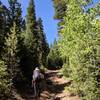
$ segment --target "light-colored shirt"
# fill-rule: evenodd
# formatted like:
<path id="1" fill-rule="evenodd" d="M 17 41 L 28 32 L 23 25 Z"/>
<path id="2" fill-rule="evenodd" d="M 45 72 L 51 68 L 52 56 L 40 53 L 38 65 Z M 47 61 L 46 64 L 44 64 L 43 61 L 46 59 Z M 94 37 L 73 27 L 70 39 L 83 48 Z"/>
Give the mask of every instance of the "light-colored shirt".
<path id="1" fill-rule="evenodd" d="M 40 71 L 38 70 L 34 70 L 33 75 L 33 79 L 36 80 L 40 75 Z"/>

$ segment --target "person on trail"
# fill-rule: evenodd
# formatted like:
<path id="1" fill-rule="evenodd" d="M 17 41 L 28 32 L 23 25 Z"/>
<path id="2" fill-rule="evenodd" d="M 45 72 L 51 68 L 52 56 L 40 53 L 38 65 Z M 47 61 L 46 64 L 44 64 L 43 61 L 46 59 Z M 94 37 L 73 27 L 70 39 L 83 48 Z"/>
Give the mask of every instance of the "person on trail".
<path id="1" fill-rule="evenodd" d="M 32 85 L 33 87 L 33 83 L 38 81 L 40 77 L 40 70 L 37 66 L 33 72 L 32 79 Z"/>
<path id="2" fill-rule="evenodd" d="M 44 78 L 44 76 L 40 69 L 39 69 L 37 66 L 33 72 L 32 79 L 34 81 L 39 81 Z"/>
<path id="3" fill-rule="evenodd" d="M 41 73 L 39 68 L 37 66 L 33 72 L 32 79 L 32 87 L 34 87 L 35 96 L 36 94 L 37 96 L 37 92 L 41 92 L 37 90 L 40 90 L 40 86 L 39 85 L 41 81 L 41 79 L 45 78 L 43 77 L 45 76 Z M 39 96 L 39 93 L 38 94 Z"/>

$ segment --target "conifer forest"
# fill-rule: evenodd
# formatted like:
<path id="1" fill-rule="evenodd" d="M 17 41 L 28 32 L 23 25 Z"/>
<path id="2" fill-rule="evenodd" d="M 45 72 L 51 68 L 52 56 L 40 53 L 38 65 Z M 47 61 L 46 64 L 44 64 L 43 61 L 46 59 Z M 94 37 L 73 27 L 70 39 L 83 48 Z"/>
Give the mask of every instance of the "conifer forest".
<path id="1" fill-rule="evenodd" d="M 44 21 L 41 17 L 37 17 L 36 6 L 35 2 L 38 2 L 38 0 L 7 0 L 7 4 L 4 3 L 5 0 L 0 0 L 0 100 L 100 100 L 100 1 L 98 0 L 46 0 L 51 2 L 54 10 L 54 15 L 52 19 L 57 21 L 57 38 L 54 39 L 53 43 L 48 42 L 47 34 L 44 29 Z M 32 78 L 33 72 L 37 66 L 39 68 L 44 77 L 39 83 L 41 88 L 40 93 L 36 98 L 34 95 L 34 90 L 32 87 Z M 21 2 L 25 2 L 29 3 L 27 8 L 25 17 L 23 17 L 23 11 Z M 43 15 L 49 13 L 44 11 Z M 49 29 L 53 27 L 50 24 Z M 43 1 L 45 6 L 45 0 L 40 1 Z M 56 33 L 53 33 L 52 35 L 52 36 Z M 47 8 L 45 7 L 44 10 Z M 96 1 L 96 3 L 93 2 Z"/>

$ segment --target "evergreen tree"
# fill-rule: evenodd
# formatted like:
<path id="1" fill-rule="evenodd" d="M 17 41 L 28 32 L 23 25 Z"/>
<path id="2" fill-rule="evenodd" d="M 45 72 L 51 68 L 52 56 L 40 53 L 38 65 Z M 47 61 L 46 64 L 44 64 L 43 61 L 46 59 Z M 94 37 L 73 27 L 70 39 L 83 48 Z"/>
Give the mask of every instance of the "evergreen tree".
<path id="1" fill-rule="evenodd" d="M 49 52 L 49 48 L 48 43 L 47 43 L 45 34 L 43 28 L 42 20 L 40 17 L 37 22 L 38 24 L 38 45 L 39 59 L 39 63 L 41 67 L 42 65 L 46 67 L 46 62 L 47 56 Z"/>
<path id="2" fill-rule="evenodd" d="M 9 4 L 9 24 L 10 26 L 8 27 L 12 27 L 14 22 L 16 25 L 16 29 L 18 32 L 16 33 L 20 33 L 22 29 L 23 24 L 22 26 L 23 20 L 22 15 L 21 4 L 17 1 L 19 0 L 8 0 Z"/>
<path id="3" fill-rule="evenodd" d="M 16 75 L 19 74 L 20 74 L 19 63 L 19 59 L 17 55 L 18 49 L 18 42 L 16 29 L 16 25 L 14 22 L 14 25 L 11 30 L 11 33 L 7 35 L 9 36 L 6 38 L 6 41 L 5 46 L 6 44 L 5 49 L 5 54 L 3 58 L 6 63 L 8 71 L 10 75 L 10 79 L 12 80 L 13 85 L 11 86 L 14 86 L 16 81 L 17 81 L 18 76 Z"/>
<path id="4" fill-rule="evenodd" d="M 66 72 L 67 74 L 67 71 L 70 71 L 69 75 L 73 81 L 71 87 L 67 88 L 68 89 L 71 91 L 74 91 L 74 93 L 79 95 L 82 99 L 83 100 L 99 100 L 99 92 L 98 85 L 99 83 L 97 79 L 98 79 L 99 73 L 99 68 L 100 64 L 97 59 L 99 59 L 99 55 L 98 51 L 100 47 L 99 44 L 100 33 L 99 35 L 100 29 L 99 30 L 100 25 L 100 19 L 97 18 L 97 14 L 96 13 L 92 14 L 86 13 L 83 8 L 84 4 L 86 7 L 87 2 L 80 0 L 69 0 L 67 3 L 67 7 L 66 15 L 64 18 L 64 28 L 61 30 L 60 35 L 61 36 L 59 44 L 60 46 L 60 50 L 62 54 L 62 56 L 67 57 L 68 61 L 68 64 L 66 61 L 66 66 L 62 67 L 68 69 Z"/>
<path id="5" fill-rule="evenodd" d="M 52 69 L 54 69 L 58 68 L 58 69 L 62 67 L 63 63 L 63 59 L 61 57 L 58 45 L 57 41 L 55 40 L 53 44 L 50 48 L 50 51 L 48 55 L 48 67 Z"/>
<path id="6" fill-rule="evenodd" d="M 39 65 L 42 66 L 43 64 L 42 60 L 43 52 L 43 37 L 44 35 L 42 21 L 40 17 L 37 22 L 38 24 L 38 47 L 39 59 Z"/>
<path id="7" fill-rule="evenodd" d="M 26 24 L 26 40 L 25 38 L 26 45 L 27 43 L 30 49 L 33 45 L 34 44 L 34 49 L 36 49 L 36 45 L 37 37 L 36 38 L 37 34 L 37 26 L 36 19 L 35 8 L 34 1 L 32 0 L 30 0 L 29 5 L 27 9 L 27 13 Z M 33 42 L 34 42 L 35 43 L 33 43 Z"/>
<path id="8" fill-rule="evenodd" d="M 4 46 L 5 38 L 7 35 L 7 27 L 8 29 L 7 24 L 8 14 L 8 10 L 0 1 L 0 58 L 2 55 Z"/>
<path id="9" fill-rule="evenodd" d="M 55 10 L 55 14 L 54 18 L 58 20 L 62 20 L 65 15 L 66 8 L 66 4 L 64 0 L 53 0 L 53 2 Z"/>
<path id="10" fill-rule="evenodd" d="M 5 62 L 0 60 L 0 99 L 4 100 L 8 98 L 10 98 L 11 94 L 11 85 L 10 81 L 9 76 L 6 65 L 3 63 Z"/>
<path id="11" fill-rule="evenodd" d="M 55 10 L 55 14 L 54 19 L 56 19 L 62 21 L 63 21 L 64 17 L 66 14 L 67 6 L 68 0 L 67 1 L 63 0 L 52 0 L 54 5 Z M 92 0 L 83 0 L 82 7 L 84 4 L 84 6 L 92 2 L 90 1 Z M 80 1 L 82 0 L 78 1 L 78 2 L 82 2 Z"/>
<path id="12" fill-rule="evenodd" d="M 9 16 L 8 20 L 9 30 L 13 25 L 14 22 L 16 25 L 16 29 L 18 40 L 18 45 L 20 50 L 22 45 L 21 43 L 23 40 L 21 36 L 23 34 L 21 34 L 23 30 L 24 32 L 25 24 L 25 19 L 24 21 L 22 17 L 22 13 L 21 4 L 17 1 L 19 0 L 8 0 L 9 4 Z"/>
<path id="13" fill-rule="evenodd" d="M 66 12 L 67 6 L 66 8 L 67 5 L 65 1 L 66 0 L 52 0 L 54 5 L 55 11 L 54 19 L 59 20 L 58 25 L 58 31 L 60 31 L 60 28 L 61 30 L 63 23 L 64 25 L 63 19 L 65 15 L 65 10 Z"/>
<path id="14" fill-rule="evenodd" d="M 61 29 L 63 28 L 64 23 L 63 19 L 64 21 L 64 15 L 65 17 L 66 13 L 68 6 L 67 8 L 68 5 L 66 4 L 70 1 L 66 0 L 52 0 L 54 5 L 55 11 L 54 19 L 59 20 L 58 25 L 58 31 L 59 33 Z M 82 0 L 84 1 L 81 0 L 77 2 L 81 3 L 79 2 L 83 1 L 82 2 L 81 6 L 84 7 L 82 6 L 86 6 L 86 5 L 91 3 L 91 0 Z M 59 35 L 60 35 L 61 34 L 59 34 Z"/>
<path id="15" fill-rule="evenodd" d="M 8 0 L 9 4 L 9 13 L 8 24 L 10 29 L 13 25 L 14 22 L 16 25 L 15 30 L 16 28 L 17 42 L 18 40 L 17 47 L 18 51 L 17 54 L 18 58 L 19 56 L 20 61 L 19 65 L 21 69 L 22 69 L 22 67 L 23 63 L 22 65 L 23 52 L 26 50 L 23 49 L 24 47 L 23 43 L 24 45 L 24 39 L 23 34 L 26 28 L 26 25 L 24 24 L 26 24 L 24 19 L 22 17 L 22 11 L 21 4 L 17 1 L 19 0 Z M 11 33 L 10 31 L 9 33 Z"/>
<path id="16" fill-rule="evenodd" d="M 4 25 L 3 12 L 4 9 L 2 7 L 2 3 L 0 1 L 0 57 L 1 55 L 2 48 L 4 44 Z"/>
<path id="17" fill-rule="evenodd" d="M 42 59 L 43 57 L 42 61 L 44 66 L 47 66 L 47 57 L 50 50 L 49 48 L 49 44 L 47 43 L 46 36 L 44 34 L 43 41 L 43 52 Z"/>
<path id="18" fill-rule="evenodd" d="M 26 29 L 25 38 L 25 42 L 26 54 L 24 58 L 25 63 L 23 63 L 23 66 L 26 68 L 24 69 L 29 71 L 27 71 L 27 75 L 31 77 L 33 69 L 35 68 L 33 67 L 39 66 L 38 57 L 38 49 L 37 51 L 38 45 L 38 41 L 37 36 L 38 38 L 37 33 L 38 35 L 37 30 L 37 25 L 35 12 L 35 8 L 34 1 L 32 0 L 30 0 L 29 5 L 27 9 L 26 24 Z"/>

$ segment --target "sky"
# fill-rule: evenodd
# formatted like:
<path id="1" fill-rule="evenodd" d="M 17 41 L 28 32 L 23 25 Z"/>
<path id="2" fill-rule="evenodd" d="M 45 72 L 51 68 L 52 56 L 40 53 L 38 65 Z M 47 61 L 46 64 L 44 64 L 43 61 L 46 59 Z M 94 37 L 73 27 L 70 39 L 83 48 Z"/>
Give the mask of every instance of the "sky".
<path id="1" fill-rule="evenodd" d="M 57 23 L 58 21 L 53 19 L 54 13 L 55 13 L 54 10 L 53 4 L 52 0 L 35 0 L 35 6 L 36 14 L 37 18 L 41 17 L 43 21 L 44 31 L 46 34 L 47 40 L 49 44 L 52 44 L 56 37 L 57 38 L 58 37 L 57 32 Z M 22 4 L 22 8 L 23 14 L 22 12 L 23 17 L 25 17 L 27 12 L 27 8 L 29 3 L 29 0 L 17 0 Z M 7 3 L 8 0 L 0 0 L 6 5 L 8 5 L 8 1 Z M 92 0 L 95 2 L 93 3 L 100 2 L 100 0 Z"/>

